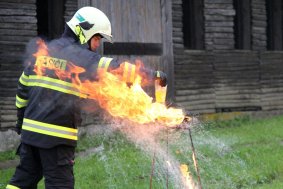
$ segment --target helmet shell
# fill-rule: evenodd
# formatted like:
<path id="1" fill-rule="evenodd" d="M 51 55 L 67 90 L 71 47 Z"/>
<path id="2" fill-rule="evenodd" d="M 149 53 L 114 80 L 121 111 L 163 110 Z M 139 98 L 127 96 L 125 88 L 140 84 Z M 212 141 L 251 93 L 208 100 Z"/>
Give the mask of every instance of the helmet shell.
<path id="1" fill-rule="evenodd" d="M 94 7 L 82 7 L 76 12 L 72 18 L 67 24 L 76 35 L 79 35 L 76 29 L 76 27 L 80 26 L 80 27 L 85 39 L 84 42 L 81 41 L 81 43 L 86 43 L 88 41 L 96 34 L 100 34 L 102 36 L 110 42 L 112 42 L 111 25 L 111 24 L 108 18 L 103 12 L 98 9 Z"/>

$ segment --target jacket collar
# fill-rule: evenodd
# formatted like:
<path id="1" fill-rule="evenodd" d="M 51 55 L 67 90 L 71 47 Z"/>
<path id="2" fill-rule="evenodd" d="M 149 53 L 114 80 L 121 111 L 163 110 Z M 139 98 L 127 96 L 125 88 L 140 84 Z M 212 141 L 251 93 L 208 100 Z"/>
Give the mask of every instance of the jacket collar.
<path id="1" fill-rule="evenodd" d="M 75 34 L 67 24 L 65 24 L 65 28 L 63 33 L 62 36 L 64 38 L 69 38 L 73 40 L 74 42 L 78 42 L 78 39 L 76 35 Z"/>

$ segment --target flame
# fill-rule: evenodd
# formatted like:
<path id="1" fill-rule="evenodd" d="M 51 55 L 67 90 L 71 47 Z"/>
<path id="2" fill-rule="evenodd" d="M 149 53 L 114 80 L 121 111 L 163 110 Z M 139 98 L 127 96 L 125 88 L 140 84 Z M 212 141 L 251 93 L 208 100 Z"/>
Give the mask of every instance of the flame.
<path id="1" fill-rule="evenodd" d="M 38 51 L 32 55 L 36 57 L 41 56 L 47 56 L 48 54 L 48 49 L 46 43 L 45 44 L 44 40 L 40 39 L 39 38 L 36 42 L 39 47 L 38 46 Z"/>
<path id="2" fill-rule="evenodd" d="M 141 124 L 153 123 L 157 123 L 168 126 L 174 126 L 182 123 L 185 117 L 182 109 L 167 108 L 164 104 L 153 102 L 153 98 L 148 95 L 141 87 L 141 78 L 138 74 L 133 84 L 129 87 L 125 81 L 124 82 L 121 76 L 121 69 L 114 70 L 113 72 L 107 72 L 103 70 L 98 70 L 98 81 L 93 81 L 87 80 L 81 81 L 78 74 L 85 72 L 85 69 L 70 62 L 68 62 L 65 69 L 61 69 L 55 66 L 48 67 L 49 70 L 52 69 L 59 79 L 63 80 L 67 78 L 71 80 L 74 87 L 78 89 L 83 94 L 87 94 L 87 98 L 96 100 L 102 108 L 114 117 L 125 119 Z M 47 67 L 42 63 L 44 62 L 38 60 L 40 56 L 48 56 L 48 49 L 43 40 L 39 40 L 38 43 L 39 49 L 34 55 L 37 59 L 34 70 L 38 76 L 47 75 Z"/>
<path id="3" fill-rule="evenodd" d="M 45 43 L 42 39 L 38 39 L 36 42 L 38 46 L 38 51 L 32 55 L 35 57 L 44 56 L 46 56 L 48 55 L 48 49 L 46 44 Z M 42 63 L 41 61 L 41 64 L 37 65 L 34 66 L 34 70 L 37 74 L 38 75 L 42 76 L 45 71 L 45 69 L 42 65 L 41 67 Z"/>
<path id="4" fill-rule="evenodd" d="M 192 178 L 190 174 L 188 166 L 185 164 L 181 164 L 180 166 L 180 170 L 183 176 L 183 178 L 186 188 L 190 189 L 195 188 Z"/>

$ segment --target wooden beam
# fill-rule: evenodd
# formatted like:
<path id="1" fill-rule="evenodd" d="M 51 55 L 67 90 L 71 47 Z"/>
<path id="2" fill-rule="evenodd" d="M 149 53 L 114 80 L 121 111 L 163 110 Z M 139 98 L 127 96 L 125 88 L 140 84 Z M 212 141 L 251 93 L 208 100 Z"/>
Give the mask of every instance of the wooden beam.
<path id="1" fill-rule="evenodd" d="M 54 0 L 48 0 L 48 36 L 52 39 L 56 38 L 61 36 L 64 30 L 64 29 L 65 23 L 64 25 L 65 19 L 64 21 L 65 1 L 63 0 L 56 1 Z"/>
<path id="2" fill-rule="evenodd" d="M 163 47 L 161 43 L 147 43 L 127 42 L 121 42 L 109 43 L 107 42 L 103 44 L 103 53 L 106 55 L 162 55 L 163 49 Z"/>
<path id="3" fill-rule="evenodd" d="M 164 69 L 164 70 L 168 77 L 168 82 L 167 101 L 174 101 L 175 96 L 174 75 L 174 64 L 173 51 L 172 30 L 172 4 L 171 0 L 161 0 L 161 16 L 162 22 L 161 20 L 162 26 L 162 32 L 163 54 L 161 58 L 161 63 Z"/>

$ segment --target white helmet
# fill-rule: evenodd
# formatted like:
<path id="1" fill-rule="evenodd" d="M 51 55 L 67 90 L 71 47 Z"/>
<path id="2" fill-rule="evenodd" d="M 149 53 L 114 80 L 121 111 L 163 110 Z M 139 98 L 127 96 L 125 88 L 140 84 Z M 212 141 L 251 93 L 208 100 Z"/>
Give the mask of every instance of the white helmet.
<path id="1" fill-rule="evenodd" d="M 79 37 L 81 44 L 83 44 L 89 41 L 95 34 L 99 34 L 105 38 L 110 42 L 112 42 L 111 28 L 111 24 L 108 18 L 103 12 L 96 8 L 92 7 L 83 7 L 78 10 L 69 22 L 67 22 L 68 25 L 75 34 Z"/>

